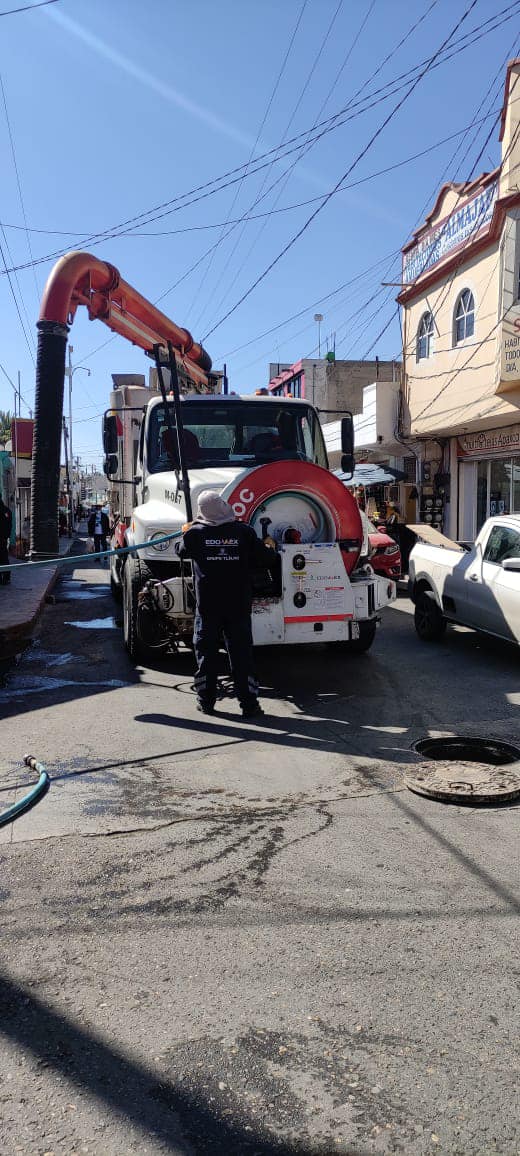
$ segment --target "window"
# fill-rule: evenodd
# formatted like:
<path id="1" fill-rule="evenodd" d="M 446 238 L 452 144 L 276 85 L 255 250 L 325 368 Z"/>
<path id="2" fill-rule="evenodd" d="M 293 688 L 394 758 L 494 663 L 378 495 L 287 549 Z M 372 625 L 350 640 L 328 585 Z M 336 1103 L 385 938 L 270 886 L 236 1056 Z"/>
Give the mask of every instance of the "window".
<path id="1" fill-rule="evenodd" d="M 484 561 L 490 562 L 496 564 L 500 564 L 507 558 L 516 558 L 520 557 L 520 534 L 513 530 L 506 527 L 501 527 L 495 526 L 489 536 L 484 553 Z"/>
<path id="2" fill-rule="evenodd" d="M 417 361 L 429 358 L 432 352 L 434 328 L 433 323 L 433 316 L 431 312 L 427 312 L 422 316 L 417 333 L 417 342 L 416 357 Z"/>
<path id="3" fill-rule="evenodd" d="M 474 316 L 475 312 L 473 295 L 469 289 L 465 289 L 459 296 L 455 309 L 454 320 L 454 343 L 458 344 L 474 334 Z"/>
<path id="4" fill-rule="evenodd" d="M 296 405 L 291 401 L 277 403 L 265 400 L 243 402 L 236 400 L 198 402 L 190 399 L 182 403 L 185 451 L 188 467 L 200 469 L 227 466 L 250 466 L 276 460 L 308 460 L 329 468 L 321 430 L 314 411 L 303 405 Z M 175 427 L 172 439 L 163 405 L 157 405 L 151 410 L 147 428 L 147 468 L 152 473 L 174 470 L 179 466 Z M 175 426 L 175 413 L 172 405 L 170 411 L 171 425 Z"/>

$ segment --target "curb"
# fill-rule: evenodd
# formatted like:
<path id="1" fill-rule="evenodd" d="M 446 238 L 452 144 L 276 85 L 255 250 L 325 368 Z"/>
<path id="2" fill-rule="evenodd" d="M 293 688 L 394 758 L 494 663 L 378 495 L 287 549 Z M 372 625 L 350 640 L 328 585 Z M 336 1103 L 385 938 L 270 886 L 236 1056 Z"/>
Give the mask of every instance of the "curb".
<path id="1" fill-rule="evenodd" d="M 0 630 L 0 653 L 2 660 L 13 658 L 23 648 L 23 644 L 29 640 L 46 603 L 48 597 L 56 582 L 60 568 L 57 564 L 50 575 L 46 584 L 42 589 L 34 610 L 29 618 L 21 619 Z M 79 540 L 72 537 L 68 548 L 62 556 L 65 557 L 72 552 L 74 543 Z"/>

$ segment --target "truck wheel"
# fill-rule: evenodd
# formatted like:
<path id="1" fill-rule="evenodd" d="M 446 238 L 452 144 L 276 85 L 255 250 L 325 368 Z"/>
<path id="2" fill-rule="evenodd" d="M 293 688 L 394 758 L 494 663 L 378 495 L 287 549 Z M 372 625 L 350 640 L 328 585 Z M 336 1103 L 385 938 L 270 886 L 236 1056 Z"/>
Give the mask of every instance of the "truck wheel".
<path id="1" fill-rule="evenodd" d="M 168 639 L 161 640 L 155 645 L 148 645 L 139 637 L 139 617 L 138 596 L 140 591 L 148 579 L 153 577 L 149 567 L 141 560 L 128 554 L 123 573 L 123 629 L 125 646 L 132 660 L 136 661 L 150 659 L 157 656 L 158 652 L 165 650 L 168 644 Z"/>
<path id="2" fill-rule="evenodd" d="M 356 655 L 368 651 L 372 645 L 375 639 L 377 624 L 375 620 L 368 621 L 359 623 L 360 632 L 359 638 L 347 641 L 330 642 L 329 646 L 333 649 L 346 655 Z"/>
<path id="3" fill-rule="evenodd" d="M 432 641 L 440 639 L 446 630 L 446 621 L 431 591 L 422 591 L 417 597 L 414 615 L 414 621 L 417 634 L 424 641 Z"/>

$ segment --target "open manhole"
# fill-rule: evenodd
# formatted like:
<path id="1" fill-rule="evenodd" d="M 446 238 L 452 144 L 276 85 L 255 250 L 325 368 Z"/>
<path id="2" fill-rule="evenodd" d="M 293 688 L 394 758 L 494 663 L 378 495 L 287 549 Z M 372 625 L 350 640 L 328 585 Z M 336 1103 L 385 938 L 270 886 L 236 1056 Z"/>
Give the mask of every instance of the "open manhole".
<path id="1" fill-rule="evenodd" d="M 421 740 L 414 745 L 414 749 L 425 757 L 425 761 L 409 771 L 405 777 L 405 784 L 412 791 L 440 800 L 461 803 L 479 803 L 507 801 L 520 797 L 520 749 L 502 741 L 478 738 L 448 737 L 433 739 L 429 738 Z"/>

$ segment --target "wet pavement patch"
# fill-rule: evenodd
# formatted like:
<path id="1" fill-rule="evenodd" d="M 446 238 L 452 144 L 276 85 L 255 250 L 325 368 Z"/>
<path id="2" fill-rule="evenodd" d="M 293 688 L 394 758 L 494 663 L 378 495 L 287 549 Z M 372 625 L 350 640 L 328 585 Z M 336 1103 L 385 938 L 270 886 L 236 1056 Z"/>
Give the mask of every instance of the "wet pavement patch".
<path id="1" fill-rule="evenodd" d="M 82 629 L 94 629 L 98 630 L 103 629 L 116 629 L 116 623 L 113 617 L 111 615 L 110 617 L 98 618 L 82 621 L 78 620 L 74 621 L 66 621 L 63 625 L 72 626 Z"/>

